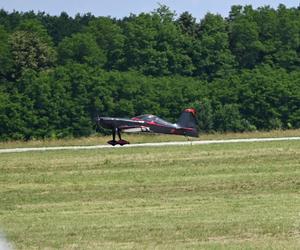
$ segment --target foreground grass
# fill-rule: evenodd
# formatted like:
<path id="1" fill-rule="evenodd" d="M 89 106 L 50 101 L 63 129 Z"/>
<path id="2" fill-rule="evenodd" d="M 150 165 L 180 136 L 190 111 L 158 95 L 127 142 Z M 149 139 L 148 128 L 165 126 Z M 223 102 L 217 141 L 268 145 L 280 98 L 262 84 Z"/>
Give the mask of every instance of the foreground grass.
<path id="1" fill-rule="evenodd" d="M 282 142 L 250 143 L 240 144 L 146 148 L 129 148 L 81 151 L 64 151 L 6 154 L 0 154 L 0 228 L 17 249 L 123 249 L 180 249 L 184 248 L 197 249 L 234 249 L 238 248 L 259 249 L 298 249 L 300 242 L 300 142 L 296 141 Z"/>
<path id="2" fill-rule="evenodd" d="M 50 139 L 40 140 L 20 141 L 16 141 L 0 142 L 0 148 L 32 147 L 64 146 L 81 145 L 83 146 L 92 145 L 106 144 L 107 141 L 111 140 L 111 136 L 94 135 L 94 136 L 78 138 L 62 139 Z M 300 137 L 300 128 L 295 130 L 284 130 L 262 131 L 249 132 L 239 133 L 220 133 L 200 134 L 200 138 L 189 138 L 192 140 L 210 140 L 225 139 L 248 138 L 261 138 L 284 137 Z M 188 139 L 183 136 L 170 135 L 156 134 L 149 134 L 146 133 L 142 134 L 124 134 L 123 137 L 133 143 L 161 142 L 178 141 L 185 141 Z"/>

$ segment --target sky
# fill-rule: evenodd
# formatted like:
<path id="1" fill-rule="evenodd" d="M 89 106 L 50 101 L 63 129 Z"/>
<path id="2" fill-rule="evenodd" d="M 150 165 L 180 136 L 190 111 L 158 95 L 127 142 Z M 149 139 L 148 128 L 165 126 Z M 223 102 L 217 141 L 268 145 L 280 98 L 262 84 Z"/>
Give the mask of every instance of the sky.
<path id="1" fill-rule="evenodd" d="M 89 12 L 97 16 L 109 16 L 118 18 L 122 18 L 131 14 L 129 13 L 137 14 L 144 12 L 150 12 L 159 7 L 158 3 L 166 5 L 173 11 L 179 14 L 185 11 L 190 12 L 193 16 L 199 20 L 208 12 L 219 14 L 225 17 L 229 15 L 228 14 L 232 5 L 245 5 L 250 4 L 255 8 L 266 5 L 276 8 L 280 3 L 284 4 L 288 7 L 298 7 L 300 4 L 300 0 L 251 0 L 253 1 L 245 0 L 213 0 L 0 0 L 0 7 L 7 11 L 11 11 L 15 10 L 20 11 L 27 11 L 32 10 L 45 12 L 52 15 L 58 15 L 63 11 L 67 12 L 69 15 L 73 16 L 78 13 L 84 14 Z"/>

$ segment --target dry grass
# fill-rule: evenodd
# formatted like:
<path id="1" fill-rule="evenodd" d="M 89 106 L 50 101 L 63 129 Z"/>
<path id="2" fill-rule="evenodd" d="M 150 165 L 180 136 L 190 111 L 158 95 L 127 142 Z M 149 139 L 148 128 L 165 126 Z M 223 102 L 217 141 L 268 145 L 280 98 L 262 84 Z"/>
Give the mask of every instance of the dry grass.
<path id="1" fill-rule="evenodd" d="M 80 145 L 84 146 L 89 145 L 93 145 L 106 144 L 107 140 L 111 140 L 111 136 L 105 136 L 95 135 L 93 136 L 80 138 L 66 139 L 61 139 L 33 140 L 25 142 L 26 141 L 18 141 L 0 142 L 0 148 L 32 147 L 59 146 L 65 146 Z M 199 139 L 195 138 L 191 138 L 191 140 L 208 140 L 225 139 L 248 138 L 288 137 L 296 136 L 300 137 L 300 129 L 296 130 L 285 130 L 263 131 L 250 132 L 240 133 L 223 133 L 201 134 Z M 183 136 L 170 135 L 152 134 L 124 134 L 123 137 L 133 143 L 157 142 L 180 141 L 185 141 L 188 139 Z"/>

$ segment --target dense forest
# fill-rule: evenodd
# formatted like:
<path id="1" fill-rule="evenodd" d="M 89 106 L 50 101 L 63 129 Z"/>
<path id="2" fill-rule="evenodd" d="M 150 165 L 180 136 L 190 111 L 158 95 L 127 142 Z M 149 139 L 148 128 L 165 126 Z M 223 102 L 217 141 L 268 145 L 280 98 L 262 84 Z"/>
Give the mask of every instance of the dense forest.
<path id="1" fill-rule="evenodd" d="M 188 11 L 177 15 L 165 5 L 159 5 L 157 9 L 150 13 L 133 14 L 122 19 L 107 17 L 96 17 L 91 14 L 77 15 L 73 18 L 64 12 L 57 16 L 52 16 L 45 13 L 23 12 L 0 10 L 0 140 L 16 139 L 57 138 L 89 135 L 95 132 L 94 119 L 95 115 L 129 117 L 145 113 L 152 113 L 174 122 L 185 107 L 195 107 L 198 111 L 199 128 L 203 131 L 243 131 L 300 128 L 300 8 L 291 8 L 281 5 L 276 9 L 266 6 L 255 9 L 251 6 L 233 6 L 227 18 L 209 13 L 198 22 Z"/>

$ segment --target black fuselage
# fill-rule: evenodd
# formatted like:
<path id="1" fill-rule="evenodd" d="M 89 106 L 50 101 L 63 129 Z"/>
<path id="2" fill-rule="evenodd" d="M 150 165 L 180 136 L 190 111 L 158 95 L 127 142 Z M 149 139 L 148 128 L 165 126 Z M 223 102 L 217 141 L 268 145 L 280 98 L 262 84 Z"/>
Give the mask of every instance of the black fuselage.
<path id="1" fill-rule="evenodd" d="M 152 115 L 144 115 L 146 116 L 135 117 L 131 119 L 120 118 L 106 117 L 98 117 L 98 124 L 103 127 L 109 129 L 116 130 L 116 129 L 122 132 L 148 132 L 168 134 L 182 135 L 194 137 L 198 137 L 198 131 L 194 128 L 188 128 L 180 126 L 177 124 L 170 123 Z"/>

